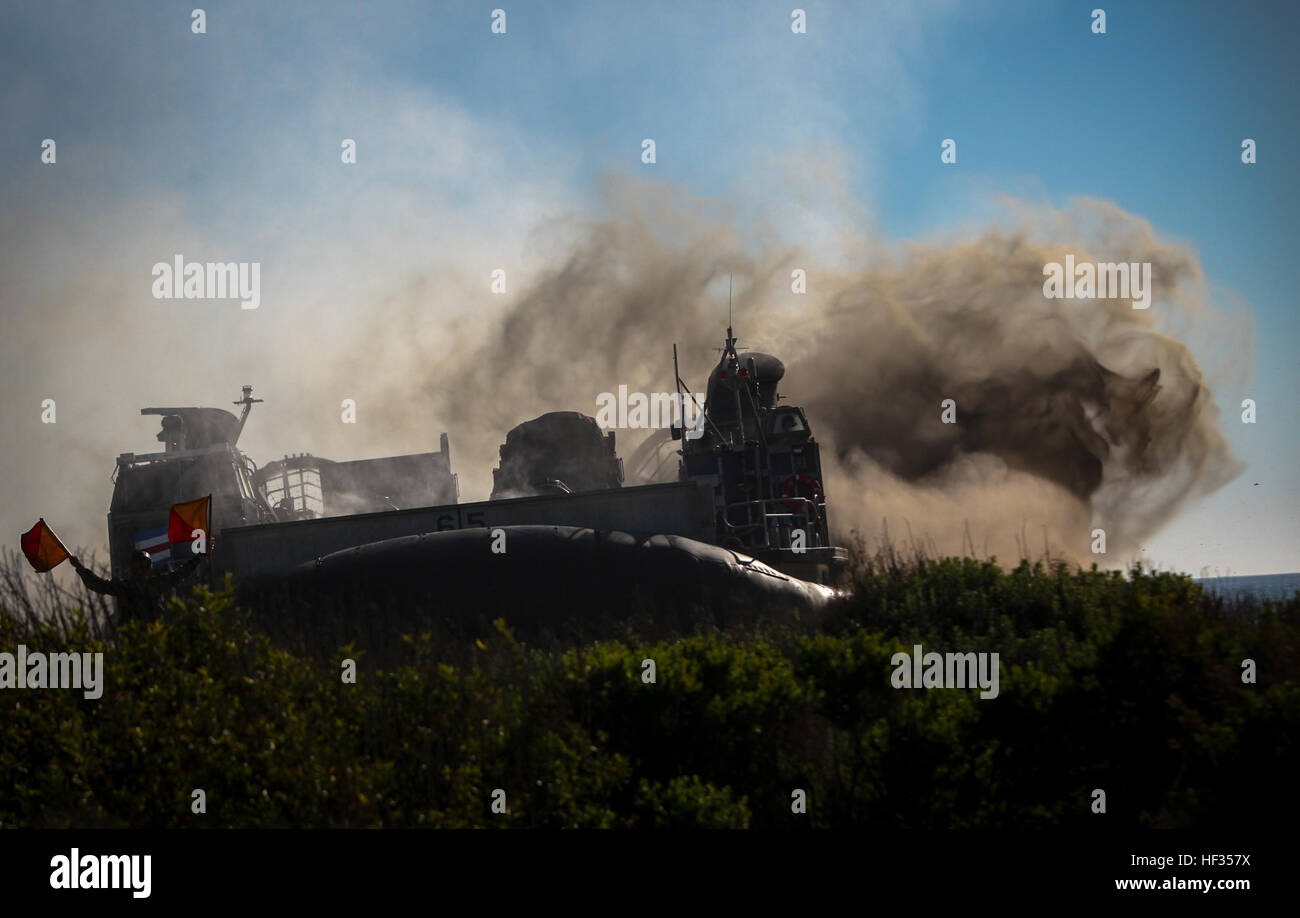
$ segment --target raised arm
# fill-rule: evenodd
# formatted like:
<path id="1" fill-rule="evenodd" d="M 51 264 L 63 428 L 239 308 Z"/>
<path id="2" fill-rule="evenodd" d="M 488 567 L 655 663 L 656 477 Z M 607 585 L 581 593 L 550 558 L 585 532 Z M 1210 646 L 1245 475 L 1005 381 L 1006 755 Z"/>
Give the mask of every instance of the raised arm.
<path id="1" fill-rule="evenodd" d="M 74 556 L 70 560 L 82 581 L 88 588 L 96 593 L 118 597 L 122 597 L 126 594 L 123 585 L 117 582 L 99 577 L 80 563 L 79 559 Z"/>

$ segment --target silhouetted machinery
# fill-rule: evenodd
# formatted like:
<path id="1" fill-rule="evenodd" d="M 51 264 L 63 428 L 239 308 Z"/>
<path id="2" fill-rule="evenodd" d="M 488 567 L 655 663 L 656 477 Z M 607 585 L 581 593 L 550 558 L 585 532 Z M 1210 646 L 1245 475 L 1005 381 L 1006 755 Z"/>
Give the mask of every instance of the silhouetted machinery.
<path id="1" fill-rule="evenodd" d="M 563 494 L 620 487 L 623 482 L 623 467 L 615 453 L 615 432 L 602 433 L 595 419 L 575 411 L 555 411 L 518 425 L 508 433 L 505 443 L 499 448 L 500 466 L 493 470 L 494 485 L 491 500 L 542 494 Z"/>
<path id="2" fill-rule="evenodd" d="M 818 445 L 801 407 L 778 405 L 778 384 L 785 374 L 784 364 L 772 355 L 754 352 L 740 357 L 730 326 L 722 356 L 708 379 L 703 432 L 697 439 L 686 438 L 681 427 L 673 430 L 674 439 L 683 439 L 679 478 L 710 487 L 714 497 L 717 544 L 744 551 L 782 569 L 796 571 L 813 579 L 827 581 L 844 562 L 845 551 L 831 546 Z"/>
<path id="3" fill-rule="evenodd" d="M 133 550 L 150 549 L 157 564 L 169 560 L 165 535 L 170 505 L 212 494 L 213 577 L 230 573 L 247 595 L 366 601 L 378 596 L 486 599 L 520 613 L 542 597 L 576 611 L 582 598 L 631 591 L 690 602 L 710 592 L 749 595 L 799 607 L 817 607 L 829 601 L 846 553 L 830 544 L 819 452 L 802 409 L 776 403 L 784 367 L 776 357 L 756 352 L 740 356 L 730 327 L 721 359 L 709 377 L 702 432 L 672 428 L 671 439 L 681 441 L 678 481 L 627 486 L 613 436 L 585 414 L 559 410 L 522 423 L 506 434 L 490 500 L 461 504 L 445 432 L 437 452 L 339 462 L 300 453 L 257 467 L 236 445 L 254 403 L 249 385 L 243 388 L 241 416 L 213 408 L 145 408 L 141 413 L 161 415 L 163 453 L 119 455 L 108 523 L 114 576 L 123 576 Z"/>

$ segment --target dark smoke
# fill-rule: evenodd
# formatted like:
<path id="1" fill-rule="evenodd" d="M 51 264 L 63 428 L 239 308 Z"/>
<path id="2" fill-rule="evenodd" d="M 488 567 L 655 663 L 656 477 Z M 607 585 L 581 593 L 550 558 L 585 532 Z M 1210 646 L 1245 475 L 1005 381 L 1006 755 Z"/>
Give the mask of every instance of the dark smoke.
<path id="1" fill-rule="evenodd" d="M 957 242 L 913 244 L 897 252 L 872 239 L 846 240 L 847 254 L 820 264 L 815 252 L 776 242 L 771 230 L 741 232 L 697 202 L 639 183 L 611 182 L 607 217 L 585 225 L 575 244 L 517 298 L 479 345 L 438 372 L 457 384 L 428 392 L 429 410 L 462 446 L 458 463 L 494 463 L 494 449 L 510 426 L 548 410 L 571 408 L 594 414 L 596 395 L 625 383 L 632 391 L 671 391 L 671 344 L 678 342 L 685 380 L 699 391 L 725 331 L 727 275 L 734 277 L 735 324 L 743 343 L 781 356 L 788 368 L 782 394 L 807 408 L 830 470 L 827 485 L 837 527 L 875 534 L 883 518 L 948 552 L 964 544 L 1003 555 L 1036 550 L 1038 530 L 1053 553 L 1086 557 L 1092 528 L 1106 529 L 1111 564 L 1170 519 L 1187 500 L 1219 488 L 1237 473 L 1206 381 L 1185 345 L 1157 330 L 1196 313 L 1203 288 L 1197 262 L 1186 248 L 1157 240 L 1148 225 L 1110 205 L 1086 201 L 1054 216 L 1049 228 L 991 229 Z M 1043 294 L 1043 265 L 1069 254 L 1081 261 L 1151 262 L 1154 293 L 1149 311 L 1134 310 L 1128 300 L 1047 300 Z M 807 271 L 807 294 L 791 293 L 791 270 Z M 940 423 L 942 400 L 955 400 L 958 424 Z M 620 453 L 628 456 L 639 432 L 620 432 Z M 1025 531 L 1034 533 L 1034 549 L 1019 540 Z"/>

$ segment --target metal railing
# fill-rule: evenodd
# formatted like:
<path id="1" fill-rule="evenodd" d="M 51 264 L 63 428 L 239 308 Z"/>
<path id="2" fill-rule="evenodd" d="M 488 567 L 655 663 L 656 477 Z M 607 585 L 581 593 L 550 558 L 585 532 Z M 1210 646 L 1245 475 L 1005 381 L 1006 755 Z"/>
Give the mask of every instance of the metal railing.
<path id="1" fill-rule="evenodd" d="M 733 503 L 724 507 L 722 518 L 727 534 L 747 546 L 790 550 L 795 530 L 802 530 L 806 533 L 805 548 L 824 547 L 830 543 L 825 523 L 825 503 L 801 497 L 786 497 Z M 732 513 L 737 510 L 744 510 L 744 522 L 734 522 Z"/>
<path id="2" fill-rule="evenodd" d="M 313 517 L 322 515 L 324 503 L 319 470 L 313 467 L 291 467 L 287 464 L 283 464 L 265 478 L 263 488 L 267 503 L 278 512 L 288 511 L 293 514 Z"/>

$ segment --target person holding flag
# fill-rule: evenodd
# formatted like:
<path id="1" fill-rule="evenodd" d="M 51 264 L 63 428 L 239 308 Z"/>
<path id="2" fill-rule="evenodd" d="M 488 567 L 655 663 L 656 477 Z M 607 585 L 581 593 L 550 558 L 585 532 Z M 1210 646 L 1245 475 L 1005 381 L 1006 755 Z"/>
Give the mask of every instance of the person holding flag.
<path id="1" fill-rule="evenodd" d="M 81 564 L 78 558 L 70 555 L 69 559 L 84 584 L 95 593 L 113 596 L 121 600 L 118 626 L 134 620 L 151 620 L 157 617 L 163 601 L 180 582 L 184 580 L 203 559 L 202 555 L 196 555 L 168 572 L 154 574 L 151 558 L 147 552 L 140 550 L 133 553 L 127 579 L 106 579 L 98 576 Z"/>
<path id="2" fill-rule="evenodd" d="M 169 541 L 173 543 L 202 542 L 203 550 L 170 571 L 156 574 L 150 553 L 140 550 L 132 553 L 128 576 L 123 579 L 105 579 L 92 572 L 67 550 L 43 519 L 20 538 L 23 553 L 37 572 L 48 572 L 64 560 L 69 560 L 88 589 L 103 595 L 110 595 L 120 600 L 118 626 L 133 620 L 151 620 L 157 617 L 164 599 L 184 580 L 212 549 L 213 541 L 209 533 L 210 517 L 210 496 L 172 506 L 169 518 Z"/>

